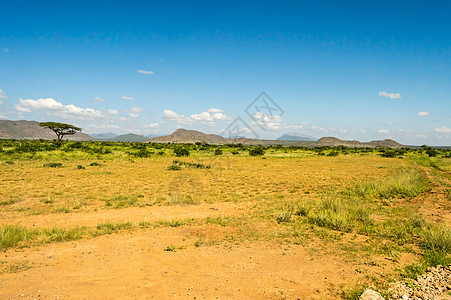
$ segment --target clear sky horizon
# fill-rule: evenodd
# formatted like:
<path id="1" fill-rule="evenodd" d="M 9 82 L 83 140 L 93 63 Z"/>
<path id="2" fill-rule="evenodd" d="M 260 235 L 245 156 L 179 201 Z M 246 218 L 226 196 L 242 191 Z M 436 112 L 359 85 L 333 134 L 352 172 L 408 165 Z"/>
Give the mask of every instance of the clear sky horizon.
<path id="1" fill-rule="evenodd" d="M 404 144 L 451 145 L 451 1 L 168 1 L 0 1 L 0 119 L 18 120 L 55 121 L 78 125 L 88 134 L 106 132 L 148 134 L 168 134 L 179 128 L 195 129 L 208 133 L 222 134 L 238 118 L 249 128 L 241 135 L 271 139 L 289 133 L 310 135 L 318 138 L 327 136 L 364 141 L 389 138 Z M 266 110 L 261 98 L 252 103 L 264 91 L 270 98 L 266 104 L 279 109 Z"/>

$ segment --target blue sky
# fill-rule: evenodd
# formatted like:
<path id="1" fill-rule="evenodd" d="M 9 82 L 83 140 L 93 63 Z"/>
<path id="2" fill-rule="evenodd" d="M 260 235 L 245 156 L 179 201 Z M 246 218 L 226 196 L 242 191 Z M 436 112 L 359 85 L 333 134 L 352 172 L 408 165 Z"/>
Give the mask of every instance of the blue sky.
<path id="1" fill-rule="evenodd" d="M 406 144 L 451 145 L 451 2 L 446 1 L 141 1 L 0 1 L 0 118 L 16 120 L 59 121 L 78 125 L 87 133 L 114 132 L 118 133 L 167 134 L 180 127 L 221 134 L 238 116 L 245 122 L 242 135 L 253 137 L 254 131 L 260 138 L 275 138 L 285 133 L 307 134 L 315 137 L 330 136 L 346 139 L 369 140 L 391 138 Z M 282 109 L 271 114 L 263 110 L 247 114 L 244 110 L 264 91 Z"/>

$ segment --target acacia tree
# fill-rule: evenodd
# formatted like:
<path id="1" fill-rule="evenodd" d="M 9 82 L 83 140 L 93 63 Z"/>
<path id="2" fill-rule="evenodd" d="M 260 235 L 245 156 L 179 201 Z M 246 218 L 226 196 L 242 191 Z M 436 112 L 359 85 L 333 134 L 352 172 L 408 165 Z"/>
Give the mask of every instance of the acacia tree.
<path id="1" fill-rule="evenodd" d="M 80 132 L 82 129 L 78 127 L 69 124 L 53 122 L 42 122 L 38 124 L 40 125 L 39 126 L 46 128 L 48 128 L 55 132 L 57 136 L 58 140 L 62 140 L 63 136 L 68 135 L 72 135 L 76 133 L 76 132 Z"/>

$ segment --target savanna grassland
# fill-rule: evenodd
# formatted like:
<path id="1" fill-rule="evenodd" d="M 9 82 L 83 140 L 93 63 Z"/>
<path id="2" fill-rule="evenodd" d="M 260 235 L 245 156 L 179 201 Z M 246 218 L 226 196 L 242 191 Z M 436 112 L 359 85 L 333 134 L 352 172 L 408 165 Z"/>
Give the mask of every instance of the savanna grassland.
<path id="1" fill-rule="evenodd" d="M 355 298 L 369 285 L 388 297 L 387 285 L 396 279 L 414 277 L 426 271 L 426 267 L 451 263 L 451 151 L 428 149 L 380 149 L 252 147 L 239 145 L 214 146 L 203 144 L 188 145 L 125 143 L 26 141 L 0 140 L 0 298 L 135 298 L 240 299 Z"/>

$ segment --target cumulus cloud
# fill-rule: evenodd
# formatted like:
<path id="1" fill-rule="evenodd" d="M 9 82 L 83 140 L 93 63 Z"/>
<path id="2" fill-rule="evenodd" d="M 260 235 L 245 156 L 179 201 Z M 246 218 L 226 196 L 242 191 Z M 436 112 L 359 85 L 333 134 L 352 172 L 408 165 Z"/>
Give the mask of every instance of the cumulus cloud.
<path id="1" fill-rule="evenodd" d="M 134 97 L 124 96 L 122 96 L 121 99 L 129 101 L 133 101 L 134 99 Z"/>
<path id="2" fill-rule="evenodd" d="M 439 128 L 435 128 L 434 131 L 438 133 L 451 133 L 451 128 L 445 127 L 441 127 Z"/>
<path id="3" fill-rule="evenodd" d="M 2 89 L 0 89 L 0 104 L 4 104 L 3 103 L 2 99 L 6 99 L 8 98 Z"/>
<path id="4" fill-rule="evenodd" d="M 99 97 L 95 97 L 94 96 L 93 101 L 100 102 L 105 102 L 105 99 Z"/>
<path id="5" fill-rule="evenodd" d="M 139 116 L 139 115 L 134 113 L 130 113 L 129 116 L 134 118 L 138 118 Z"/>
<path id="6" fill-rule="evenodd" d="M 144 128 L 157 128 L 161 125 L 160 124 L 155 122 L 156 123 L 152 123 L 147 125 L 143 125 Z"/>
<path id="7" fill-rule="evenodd" d="M 118 111 L 114 109 L 108 109 L 108 113 L 112 115 L 114 115 L 118 114 Z"/>
<path id="8" fill-rule="evenodd" d="M 135 107 L 131 107 L 130 110 L 132 113 L 139 113 L 144 111 L 144 109 L 142 108 Z"/>
<path id="9" fill-rule="evenodd" d="M 389 134 L 390 132 L 391 131 L 384 129 L 380 129 L 382 130 L 378 130 L 378 133 Z"/>
<path id="10" fill-rule="evenodd" d="M 0 89 L 0 99 L 7 99 L 8 98 L 2 89 Z"/>
<path id="11" fill-rule="evenodd" d="M 385 91 L 381 91 L 383 92 L 379 92 L 379 96 L 387 97 L 388 98 L 393 99 L 397 99 L 402 98 L 402 95 L 398 93 L 389 93 Z"/>
<path id="12" fill-rule="evenodd" d="M 188 116 L 182 115 L 170 110 L 164 110 L 163 116 L 166 120 L 173 121 L 178 123 L 187 124 L 191 124 L 194 122 L 198 122 L 209 125 L 211 126 L 215 124 L 215 121 L 222 120 L 226 120 L 231 119 L 221 111 L 221 109 L 211 108 L 207 110 L 197 114 L 192 114 Z"/>
<path id="13" fill-rule="evenodd" d="M 90 124 L 86 127 L 96 129 L 117 129 L 121 128 L 120 126 L 111 124 Z"/>
<path id="14" fill-rule="evenodd" d="M 138 69 L 140 70 L 137 70 L 138 73 L 148 75 L 154 75 L 154 72 L 153 71 L 149 71 Z"/>
<path id="15" fill-rule="evenodd" d="M 310 127 L 311 129 L 317 131 L 322 132 L 326 132 L 328 131 L 324 128 L 317 126 L 314 125 Z"/>
<path id="16" fill-rule="evenodd" d="M 15 104 L 15 107 L 18 112 L 32 112 L 32 110 L 38 110 L 45 111 L 49 114 L 61 117 L 68 117 L 84 119 L 89 119 L 103 117 L 102 112 L 89 108 L 82 108 L 71 104 L 69 105 L 65 105 L 58 101 L 52 98 L 42 98 L 37 100 L 29 99 L 24 100 L 19 98 L 19 104 Z"/>
<path id="17" fill-rule="evenodd" d="M 192 124 L 193 122 L 191 119 L 182 114 L 179 114 L 171 110 L 164 110 L 163 113 L 163 118 L 169 121 L 170 121 L 183 124 Z"/>
<path id="18" fill-rule="evenodd" d="M 420 116 L 428 116 L 431 114 L 428 112 L 418 112 L 417 115 Z"/>
<path id="19" fill-rule="evenodd" d="M 223 111 L 223 110 L 216 108 L 211 108 L 207 110 L 207 112 L 214 113 L 222 113 Z"/>
<path id="20" fill-rule="evenodd" d="M 347 133 L 348 131 L 349 130 L 345 129 L 337 128 L 339 129 L 333 128 L 329 130 L 333 132 L 343 133 Z"/>
<path id="21" fill-rule="evenodd" d="M 360 130 L 360 133 L 365 134 L 367 133 L 367 130 Z"/>

